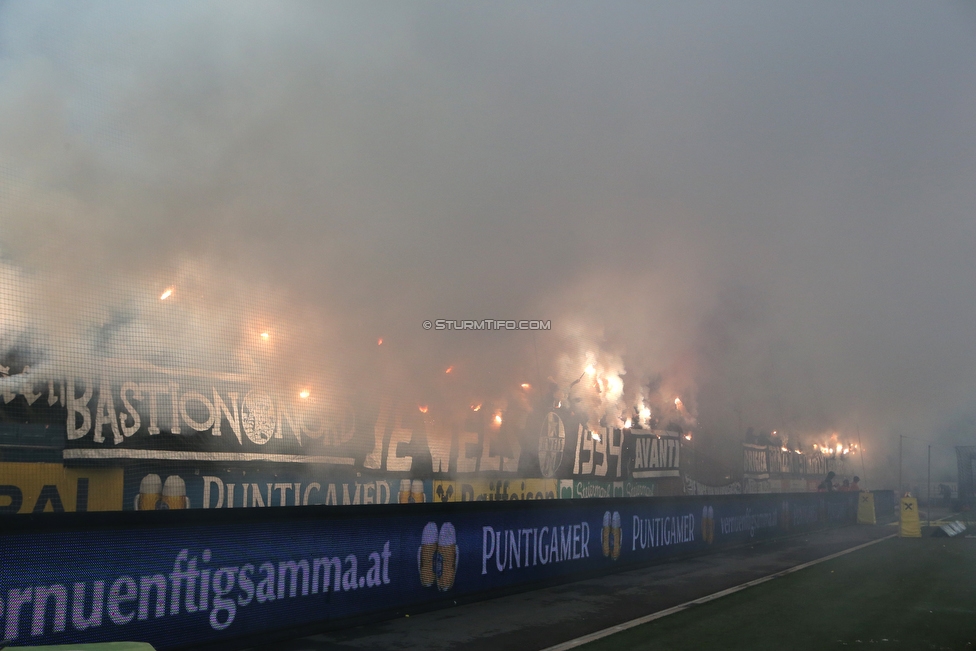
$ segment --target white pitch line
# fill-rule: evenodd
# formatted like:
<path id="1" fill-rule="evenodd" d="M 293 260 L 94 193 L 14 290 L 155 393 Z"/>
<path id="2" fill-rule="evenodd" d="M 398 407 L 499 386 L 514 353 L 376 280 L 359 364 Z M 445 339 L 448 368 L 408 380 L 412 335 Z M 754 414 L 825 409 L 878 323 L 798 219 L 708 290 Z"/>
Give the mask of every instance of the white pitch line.
<path id="1" fill-rule="evenodd" d="M 887 536 L 805 563 L 696 599 L 586 635 L 544 649 L 541 651 L 566 651 L 640 625 L 683 611 L 694 605 L 700 605 L 812 566 L 853 552 L 897 536 L 897 534 L 892 534 Z"/>

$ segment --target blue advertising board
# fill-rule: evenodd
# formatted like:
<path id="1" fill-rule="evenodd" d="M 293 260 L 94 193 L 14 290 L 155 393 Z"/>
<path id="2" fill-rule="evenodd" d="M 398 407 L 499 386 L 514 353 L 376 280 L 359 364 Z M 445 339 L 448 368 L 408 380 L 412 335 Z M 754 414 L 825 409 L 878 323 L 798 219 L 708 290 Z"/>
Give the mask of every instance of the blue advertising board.
<path id="1" fill-rule="evenodd" d="M 148 641 L 159 649 L 208 644 L 303 627 L 332 625 L 354 617 L 382 615 L 544 582 L 568 580 L 759 538 L 854 522 L 855 494 L 795 494 L 791 495 L 741 495 L 643 499 L 571 500 L 426 504 L 361 507 L 323 507 L 103 514 L 99 525 L 69 517 L 14 519 L 0 539 L 0 629 L 5 644 L 44 644 L 122 640 Z"/>

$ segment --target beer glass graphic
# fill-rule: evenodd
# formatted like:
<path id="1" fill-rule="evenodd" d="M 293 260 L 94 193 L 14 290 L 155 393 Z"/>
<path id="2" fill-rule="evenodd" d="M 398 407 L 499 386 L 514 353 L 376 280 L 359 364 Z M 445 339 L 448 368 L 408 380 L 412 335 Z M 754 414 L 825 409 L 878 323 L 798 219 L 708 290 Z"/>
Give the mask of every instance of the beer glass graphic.
<path id="1" fill-rule="evenodd" d="M 435 555 L 434 572 L 437 577 L 436 581 L 439 591 L 447 591 L 453 586 L 455 578 L 458 558 L 455 529 L 451 523 L 447 522 L 442 525 L 438 536 L 437 551 Z"/>
<path id="2" fill-rule="evenodd" d="M 459 555 L 457 545 L 456 531 L 452 523 L 444 523 L 439 529 L 436 523 L 430 522 L 424 527 L 421 538 L 421 544 L 418 550 L 418 566 L 421 584 L 425 587 L 430 587 L 435 584 L 439 591 L 446 591 L 452 588 L 455 581 Z"/>
<path id="3" fill-rule="evenodd" d="M 714 542 L 714 512 L 712 506 L 703 507 L 701 527 L 702 529 L 702 540 L 707 543 L 710 544 Z"/>
<path id="4" fill-rule="evenodd" d="M 160 477 L 156 474 L 149 474 L 141 479 L 139 491 L 134 500 L 134 509 L 140 511 L 155 510 L 161 498 L 162 484 Z"/>
<path id="5" fill-rule="evenodd" d="M 178 510 L 190 508 L 190 503 L 186 493 L 185 481 L 179 475 L 171 475 L 165 480 L 162 490 L 162 497 L 160 501 L 157 505 L 157 509 L 168 510 Z"/>
<path id="6" fill-rule="evenodd" d="M 426 502 L 424 488 L 423 480 L 413 480 L 410 489 L 410 497 L 409 501 L 413 503 L 421 503 Z"/>
<path id="7" fill-rule="evenodd" d="M 615 511 L 612 515 L 611 522 L 611 531 L 612 537 L 611 550 L 610 550 L 612 559 L 616 560 L 620 557 L 622 542 L 622 534 L 621 517 L 619 513 Z"/>
<path id="8" fill-rule="evenodd" d="M 400 486 L 398 496 L 398 503 L 404 504 L 410 502 L 411 492 L 411 479 L 402 479 L 400 482 Z"/>
<path id="9" fill-rule="evenodd" d="M 429 522 L 423 529 L 420 548 L 418 552 L 418 562 L 421 584 L 425 587 L 430 587 L 435 581 L 434 558 L 437 552 L 438 540 L 438 528 L 435 522 Z"/>

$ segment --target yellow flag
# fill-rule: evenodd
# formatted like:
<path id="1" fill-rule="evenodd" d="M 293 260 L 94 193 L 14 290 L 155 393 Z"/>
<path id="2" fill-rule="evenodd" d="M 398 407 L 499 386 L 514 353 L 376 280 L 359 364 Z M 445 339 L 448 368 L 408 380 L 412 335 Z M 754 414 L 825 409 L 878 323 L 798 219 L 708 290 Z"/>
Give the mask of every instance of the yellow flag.
<path id="1" fill-rule="evenodd" d="M 921 529 L 918 511 L 918 504 L 916 498 L 912 497 L 904 497 L 901 499 L 900 518 L 900 530 L 899 535 L 902 537 L 921 537 Z"/>
<path id="2" fill-rule="evenodd" d="M 857 518 L 857 523 L 862 524 L 876 524 L 875 508 L 874 503 L 874 497 L 873 493 L 867 492 L 860 492 L 859 496 Z"/>

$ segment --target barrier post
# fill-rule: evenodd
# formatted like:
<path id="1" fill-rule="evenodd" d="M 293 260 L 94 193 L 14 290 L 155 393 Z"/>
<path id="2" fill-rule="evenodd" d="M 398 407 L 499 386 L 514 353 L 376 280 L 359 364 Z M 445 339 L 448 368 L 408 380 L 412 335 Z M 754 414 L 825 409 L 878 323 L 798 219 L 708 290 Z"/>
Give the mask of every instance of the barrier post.
<path id="1" fill-rule="evenodd" d="M 874 496 L 871 492 L 863 492 L 858 494 L 857 524 L 876 524 Z"/>
<path id="2" fill-rule="evenodd" d="M 921 530 L 918 509 L 918 503 L 916 498 L 912 497 L 903 497 L 901 500 L 899 537 L 921 537 Z"/>

